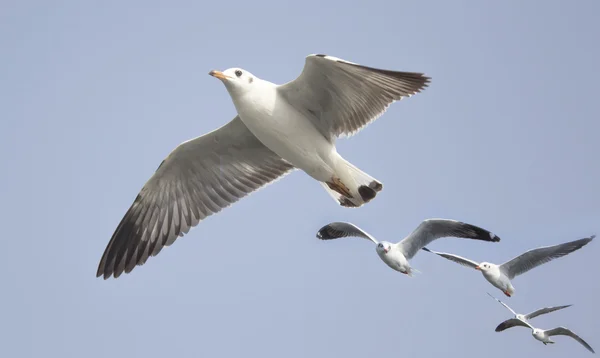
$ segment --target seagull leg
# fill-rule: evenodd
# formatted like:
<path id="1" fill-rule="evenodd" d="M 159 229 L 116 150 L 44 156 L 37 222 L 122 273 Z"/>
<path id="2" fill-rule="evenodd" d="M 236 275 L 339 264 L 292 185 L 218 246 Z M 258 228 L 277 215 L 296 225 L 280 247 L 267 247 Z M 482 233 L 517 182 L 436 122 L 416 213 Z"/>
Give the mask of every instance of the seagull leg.
<path id="1" fill-rule="evenodd" d="M 348 187 L 344 184 L 342 183 L 340 179 L 334 176 L 331 180 L 331 181 L 326 182 L 326 183 L 330 189 L 336 192 L 345 197 L 349 198 L 353 198 Z"/>
<path id="2" fill-rule="evenodd" d="M 502 292 L 508 297 L 511 297 L 511 294 L 507 291 L 509 290 L 506 290 Z"/>
<path id="3" fill-rule="evenodd" d="M 354 207 L 352 208 L 359 207 L 356 205 L 347 198 L 345 197 L 341 197 L 339 200 L 340 205 L 344 207 Z"/>

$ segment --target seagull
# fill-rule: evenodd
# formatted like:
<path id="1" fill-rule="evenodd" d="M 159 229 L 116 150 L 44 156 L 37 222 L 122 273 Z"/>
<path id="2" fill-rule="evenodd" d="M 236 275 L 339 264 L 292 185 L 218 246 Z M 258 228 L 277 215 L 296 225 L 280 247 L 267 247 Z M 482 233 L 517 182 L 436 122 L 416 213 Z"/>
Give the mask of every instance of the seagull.
<path id="1" fill-rule="evenodd" d="M 509 307 L 504 303 L 489 293 L 486 293 L 491 297 L 499 302 L 508 309 L 514 314 L 514 318 L 509 319 L 501 323 L 496 327 L 495 331 L 500 332 L 512 327 L 519 326 L 529 326 L 529 320 L 538 316 L 549 313 L 569 307 L 573 305 L 566 305 L 542 308 L 532 312 L 524 315 L 516 313 Z"/>
<path id="2" fill-rule="evenodd" d="M 376 244 L 376 251 L 382 261 L 395 270 L 412 277 L 412 272 L 417 270 L 411 267 L 409 262 L 421 248 L 437 239 L 445 237 L 453 237 L 486 241 L 493 242 L 499 242 L 500 238 L 492 233 L 479 227 L 458 221 L 447 219 L 426 219 L 409 235 L 398 243 L 392 243 L 385 241 L 379 242 L 372 236 L 352 223 L 344 222 L 333 222 L 322 227 L 317 233 L 317 238 L 323 240 L 328 240 L 346 237 L 358 237 L 370 240 Z"/>
<path id="3" fill-rule="evenodd" d="M 571 253 L 581 248 L 594 239 L 595 235 L 594 236 L 552 246 L 548 246 L 530 250 L 500 265 L 486 262 L 479 263 L 453 254 L 438 252 L 430 250 L 423 246 L 423 250 L 433 253 L 462 265 L 476 269 L 481 271 L 486 280 L 494 286 L 502 291 L 506 296 L 510 297 L 514 294 L 515 290 L 511 282 L 515 277 L 524 273 L 538 266 Z"/>
<path id="4" fill-rule="evenodd" d="M 222 72 L 214 70 L 208 73 L 224 83 L 237 111 L 235 118 L 218 129 L 180 144 L 165 158 L 151 177 L 144 185 L 112 235 L 98 266 L 96 277 L 119 277 L 123 272 L 129 273 L 138 265 L 143 265 L 150 256 L 154 256 L 208 216 L 217 213 L 240 199 L 299 168 L 322 184 L 325 189 L 341 206 L 356 208 L 372 200 L 383 187 L 382 183 L 360 170 L 337 153 L 335 142 L 338 137 L 353 135 L 383 114 L 392 103 L 420 92 L 428 86 L 430 78 L 421 73 L 392 71 L 364 66 L 327 55 L 318 54 L 306 56 L 303 72 L 294 80 L 280 86 L 264 80 L 241 68 L 231 68 Z"/>
<path id="5" fill-rule="evenodd" d="M 532 336 L 546 345 L 556 343 L 550 339 L 551 336 L 562 335 L 571 337 L 576 340 L 592 353 L 595 353 L 591 346 L 581 338 L 569 329 L 564 327 L 559 327 L 547 330 L 536 328 L 529 323 L 527 319 L 535 317 L 535 316 L 571 306 L 571 305 L 540 309 L 527 315 L 522 315 L 518 314 L 506 304 L 500 300 L 488 293 L 493 298 L 515 315 L 516 319 L 510 319 L 501 323 L 494 331 L 499 332 L 511 327 L 518 326 L 529 327 L 532 331 Z M 538 313 L 538 312 L 543 311 L 545 312 Z"/>

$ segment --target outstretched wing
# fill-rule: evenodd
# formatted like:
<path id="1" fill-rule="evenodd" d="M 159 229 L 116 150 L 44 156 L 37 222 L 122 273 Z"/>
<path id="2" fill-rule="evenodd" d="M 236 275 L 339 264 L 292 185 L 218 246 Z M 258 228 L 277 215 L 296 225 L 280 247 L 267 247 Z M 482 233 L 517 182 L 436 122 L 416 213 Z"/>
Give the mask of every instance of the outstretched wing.
<path id="1" fill-rule="evenodd" d="M 163 247 L 171 245 L 178 237 L 182 236 L 206 217 L 218 212 L 243 197 L 289 172 L 294 167 L 263 145 L 247 128 L 237 115 L 232 121 L 218 129 L 202 136 L 182 143 L 167 156 L 144 186 L 116 229 L 101 258 L 97 272 L 97 277 L 102 276 L 106 279 L 113 275 L 117 279 L 123 272 L 129 273 L 138 265 L 143 265 L 149 257 L 157 255 Z"/>
<path id="2" fill-rule="evenodd" d="M 511 260 L 500 265 L 500 269 L 511 279 L 532 269 L 540 265 L 548 262 L 554 259 L 562 257 L 581 248 L 594 239 L 595 235 L 590 237 L 552 246 L 542 247 L 530 250 L 516 257 Z"/>
<path id="3" fill-rule="evenodd" d="M 473 225 L 458 221 L 446 219 L 427 219 L 422 222 L 411 234 L 397 244 L 407 259 L 411 259 L 420 249 L 437 239 L 445 237 L 453 237 L 478 240 L 493 242 L 499 242 L 500 238 L 488 231 L 479 227 Z"/>
<path id="4" fill-rule="evenodd" d="M 379 69 L 363 66 L 330 56 L 320 55 L 307 55 L 302 73 L 294 80 L 278 87 L 278 92 L 293 106 L 298 110 L 307 115 L 322 134 L 331 141 L 336 137 L 343 135 L 352 135 L 384 113 L 390 104 L 405 97 L 409 97 L 421 91 L 428 85 L 430 78 L 426 77 L 420 73 L 402 72 Z"/>
<path id="5" fill-rule="evenodd" d="M 489 293 L 487 293 L 489 296 L 498 302 L 507 309 L 514 315 L 517 316 L 517 313 L 510 307 L 502 301 L 497 298 Z"/>
<path id="6" fill-rule="evenodd" d="M 516 318 L 512 318 L 505 321 L 504 321 L 498 325 L 495 329 L 496 332 L 500 332 L 513 327 L 519 326 L 531 328 L 531 326 Z"/>
<path id="7" fill-rule="evenodd" d="M 567 328 L 563 327 L 559 327 L 545 331 L 548 336 L 563 335 L 571 337 L 577 341 L 590 351 L 590 352 L 595 353 L 591 346 L 581 338 L 573 332 Z"/>
<path id="8" fill-rule="evenodd" d="M 346 237 L 358 237 L 366 239 L 371 241 L 376 244 L 379 242 L 372 236 L 355 225 L 351 223 L 345 222 L 333 222 L 326 225 L 319 230 L 316 235 L 318 239 L 324 240 L 328 240 L 341 238 Z"/>
<path id="9" fill-rule="evenodd" d="M 457 263 L 461 265 L 475 269 L 475 268 L 480 264 L 476 262 L 469 259 L 464 258 L 460 256 L 452 254 L 433 251 L 423 246 L 422 250 L 438 255 L 449 260 Z"/>
<path id="10" fill-rule="evenodd" d="M 562 306 L 548 307 L 539 309 L 526 315 L 525 314 L 526 319 L 531 319 L 541 315 L 549 313 L 572 306 L 573 305 L 564 305 Z"/>

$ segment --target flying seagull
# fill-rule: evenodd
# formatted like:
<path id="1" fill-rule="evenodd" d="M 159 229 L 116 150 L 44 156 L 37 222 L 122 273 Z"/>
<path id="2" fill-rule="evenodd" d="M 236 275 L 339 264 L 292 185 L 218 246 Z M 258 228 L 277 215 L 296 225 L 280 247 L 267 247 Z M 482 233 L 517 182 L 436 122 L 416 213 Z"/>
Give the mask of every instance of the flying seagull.
<path id="1" fill-rule="evenodd" d="M 423 246 L 423 250 L 433 253 L 462 265 L 476 269 L 481 271 L 484 277 L 494 286 L 502 291 L 506 296 L 510 297 L 514 294 L 515 290 L 511 282 L 515 277 L 524 273 L 538 266 L 571 253 L 581 248 L 594 239 L 595 235 L 590 237 L 552 246 L 548 246 L 530 250 L 500 265 L 486 262 L 478 263 L 474 261 L 452 254 L 433 251 Z"/>
<path id="2" fill-rule="evenodd" d="M 545 308 L 524 316 L 518 314 L 506 304 L 500 300 L 488 293 L 493 298 L 515 315 L 516 319 L 512 319 L 502 322 L 496 329 L 496 333 L 511 327 L 518 326 L 529 327 L 532 331 L 532 336 L 546 345 L 556 343 L 550 339 L 551 336 L 562 335 L 572 337 L 592 353 L 595 353 L 591 346 L 581 338 L 569 329 L 564 327 L 559 327 L 547 330 L 536 328 L 529 323 L 526 319 L 521 319 L 528 315 L 530 319 L 540 314 L 551 312 L 558 309 L 569 307 L 571 305 L 556 307 L 550 311 L 547 311 L 531 316 L 537 312 L 552 309 L 550 308 Z M 501 328 L 502 325 L 513 320 L 508 326 Z"/>
<path id="3" fill-rule="evenodd" d="M 521 326 L 528 327 L 529 323 L 529 320 L 541 315 L 549 313 L 569 307 L 573 305 L 566 305 L 550 307 L 545 307 L 524 315 L 524 314 L 515 313 L 513 310 L 504 303 L 496 298 L 492 295 L 488 293 L 489 297 L 490 296 L 502 304 L 514 314 L 514 318 L 509 319 L 502 322 L 496 327 L 495 331 L 500 332 L 513 327 L 517 326 Z"/>
<path id="4" fill-rule="evenodd" d="M 352 223 L 344 222 L 334 222 L 326 225 L 317 232 L 317 238 L 324 240 L 336 239 L 346 237 L 358 237 L 370 240 L 376 244 L 376 251 L 383 262 L 393 269 L 402 273 L 412 276 L 412 272 L 417 270 L 411 268 L 409 262 L 421 248 L 435 240 L 445 237 L 453 237 L 486 241 L 493 242 L 499 242 L 500 238 L 492 233 L 479 227 L 458 221 L 446 219 L 427 219 L 422 222 L 412 233 L 398 243 L 391 243 L 386 241 L 378 242 L 375 238 Z"/>
<path id="5" fill-rule="evenodd" d="M 337 153 L 335 143 L 337 137 L 354 134 L 384 113 L 392 103 L 420 92 L 429 84 L 430 78 L 420 73 L 391 71 L 364 66 L 326 55 L 308 55 L 302 73 L 293 81 L 280 85 L 263 80 L 240 68 L 208 72 L 224 83 L 237 111 L 237 116 L 227 124 L 202 136 L 181 143 L 166 157 L 152 176 L 145 184 L 117 227 L 100 261 L 96 276 L 119 277 L 123 272 L 128 273 L 185 234 L 202 220 L 296 169 L 300 169 L 321 183 L 332 197 L 343 207 L 359 207 L 373 199 L 383 187 L 382 183 L 357 168 Z"/>

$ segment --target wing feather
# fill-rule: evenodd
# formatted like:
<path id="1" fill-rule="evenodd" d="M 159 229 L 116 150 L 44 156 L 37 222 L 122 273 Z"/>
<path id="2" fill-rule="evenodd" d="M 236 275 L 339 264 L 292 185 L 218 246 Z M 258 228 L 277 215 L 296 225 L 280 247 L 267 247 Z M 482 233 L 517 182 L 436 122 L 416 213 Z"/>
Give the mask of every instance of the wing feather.
<path id="1" fill-rule="evenodd" d="M 530 250 L 500 265 L 500 269 L 511 279 L 532 269 L 538 266 L 551 261 L 551 260 L 565 256 L 581 248 L 589 243 L 596 236 L 594 236 L 552 246 L 542 247 Z"/>
<path id="2" fill-rule="evenodd" d="M 392 103 L 420 92 L 428 86 L 430 78 L 420 73 L 393 71 L 374 68 L 360 65 L 327 55 L 310 55 L 306 57 L 304 69 L 299 77 L 292 81 L 278 87 L 279 92 L 293 107 L 306 114 L 325 137 L 332 141 L 337 137 L 344 135 L 352 135 L 382 115 Z"/>
<path id="3" fill-rule="evenodd" d="M 445 237 L 453 237 L 493 242 L 499 242 L 500 238 L 489 231 L 473 225 L 458 221 L 446 219 L 427 219 L 422 222 L 411 234 L 397 244 L 407 259 L 411 259 L 421 249 L 433 241 Z"/>
<path id="4" fill-rule="evenodd" d="M 369 234 L 355 225 L 351 223 L 345 222 L 333 222 L 324 226 L 318 231 L 316 235 L 318 239 L 325 240 L 329 240 L 341 238 L 346 237 L 358 237 L 366 239 L 371 241 L 376 244 L 378 244 L 377 240 Z"/>
<path id="5" fill-rule="evenodd" d="M 564 327 L 559 327 L 545 331 L 548 336 L 563 335 L 568 336 L 576 340 L 577 341 L 592 353 L 596 353 L 595 352 L 591 346 L 585 341 L 576 334 L 569 329 Z"/>
<path id="6" fill-rule="evenodd" d="M 216 213 L 251 193 L 281 177 L 292 170 L 293 166 L 263 145 L 246 127 L 237 115 L 231 122 L 214 131 L 181 144 L 170 153 L 161 163 L 156 171 L 143 187 L 117 227 L 103 254 L 98 267 L 97 276 L 106 279 L 112 275 L 117 279 L 123 272 L 129 273 L 138 265 L 143 265 L 150 256 L 156 256 L 165 246 L 169 246 L 208 216 Z"/>
<path id="7" fill-rule="evenodd" d="M 428 247 L 423 247 L 422 250 L 435 254 L 442 257 L 459 264 L 468 267 L 475 269 L 479 264 L 479 263 L 463 257 L 457 255 L 446 253 L 433 251 L 427 248 Z"/>

